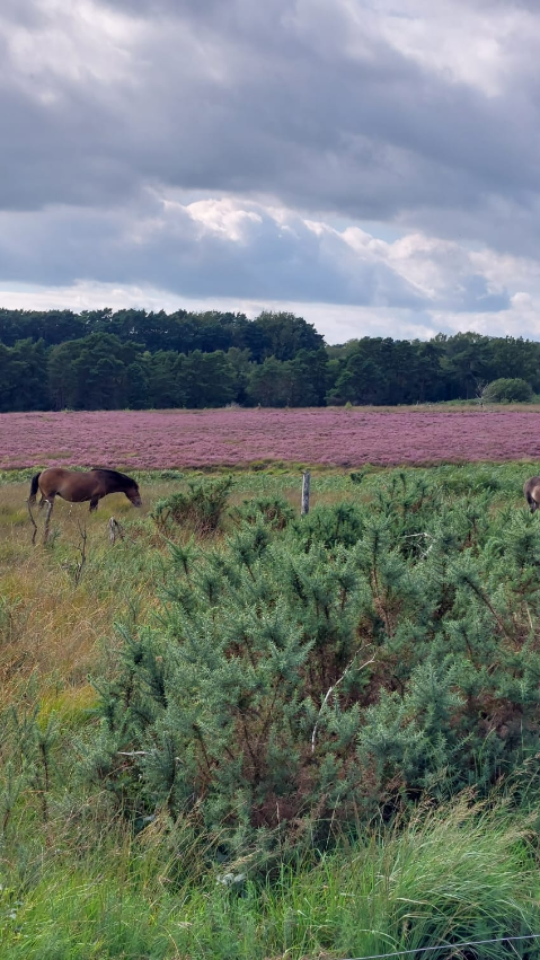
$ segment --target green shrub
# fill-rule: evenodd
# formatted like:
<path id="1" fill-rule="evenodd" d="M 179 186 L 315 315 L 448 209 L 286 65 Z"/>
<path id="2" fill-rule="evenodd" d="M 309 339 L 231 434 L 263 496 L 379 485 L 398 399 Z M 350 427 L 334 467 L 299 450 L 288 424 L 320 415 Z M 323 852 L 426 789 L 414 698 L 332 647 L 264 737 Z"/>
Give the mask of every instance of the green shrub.
<path id="1" fill-rule="evenodd" d="M 295 511 L 287 500 L 279 497 L 263 497 L 245 501 L 233 511 L 233 517 L 240 522 L 244 521 L 250 524 L 255 524 L 261 520 L 276 530 L 284 529 L 295 516 Z"/>
<path id="2" fill-rule="evenodd" d="M 199 482 L 193 481 L 188 482 L 188 491 L 180 491 L 158 501 L 152 512 L 152 517 L 160 529 L 166 529 L 182 524 L 196 530 L 199 534 L 204 535 L 215 532 L 219 526 L 226 508 L 233 481 L 231 477 L 214 480 L 208 480 Z"/>
<path id="3" fill-rule="evenodd" d="M 441 801 L 473 785 L 485 796 L 501 778 L 514 775 L 527 760 L 527 781 L 540 787 L 537 745 L 540 728 L 540 653 L 535 642 L 534 624 L 540 616 L 540 527 L 525 510 L 492 515 L 490 505 L 502 487 L 487 470 L 476 494 L 447 498 L 437 475 L 396 470 L 373 484 L 371 503 L 321 507 L 277 530 L 256 509 L 220 547 L 177 550 L 166 580 L 160 622 L 125 643 L 125 673 L 103 694 L 101 740 L 96 744 L 101 775 L 125 812 L 144 817 L 165 804 L 174 817 L 196 812 L 203 836 L 220 837 L 224 857 L 256 849 L 268 855 L 329 843 L 335 826 L 354 832 L 379 810 L 388 819 L 426 794 Z M 133 759 L 116 763 L 118 752 Z"/>
<path id="4" fill-rule="evenodd" d="M 531 401 L 533 397 L 533 392 L 529 384 L 525 380 L 518 378 L 500 378 L 487 385 L 482 394 L 484 400 L 488 402 L 498 403 L 499 402 L 524 402 Z"/>

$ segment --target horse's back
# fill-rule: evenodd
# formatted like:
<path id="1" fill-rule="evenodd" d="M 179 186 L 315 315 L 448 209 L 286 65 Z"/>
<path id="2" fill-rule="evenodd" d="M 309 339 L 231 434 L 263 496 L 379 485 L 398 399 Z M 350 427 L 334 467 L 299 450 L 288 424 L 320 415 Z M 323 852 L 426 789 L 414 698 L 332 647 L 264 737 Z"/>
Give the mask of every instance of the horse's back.
<path id="1" fill-rule="evenodd" d="M 39 480 L 39 487 L 45 498 L 58 496 L 70 502 L 83 502 L 93 499 L 99 492 L 99 479 L 94 471 L 86 472 L 75 471 L 60 467 L 51 467 L 41 473 Z"/>
<path id="2" fill-rule="evenodd" d="M 63 467 L 50 467 L 45 469 L 40 473 L 40 477 L 46 480 L 61 479 L 74 475 L 75 472 Z"/>
<path id="3" fill-rule="evenodd" d="M 65 468 L 59 467 L 49 467 L 39 473 L 39 487 L 42 492 L 48 491 L 50 492 L 56 488 L 58 484 L 68 479 L 73 472 Z"/>

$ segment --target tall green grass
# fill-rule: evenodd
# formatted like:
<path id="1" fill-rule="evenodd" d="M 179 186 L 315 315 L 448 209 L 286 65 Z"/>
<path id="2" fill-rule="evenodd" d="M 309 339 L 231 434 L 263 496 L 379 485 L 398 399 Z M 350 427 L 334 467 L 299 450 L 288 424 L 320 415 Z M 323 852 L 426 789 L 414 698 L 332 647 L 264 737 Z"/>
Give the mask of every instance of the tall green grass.
<path id="1" fill-rule="evenodd" d="M 540 932 L 539 879 L 526 824 L 501 805 L 490 808 L 476 806 L 463 798 L 450 807 L 420 812 L 410 824 L 366 837 L 364 843 L 322 859 L 318 864 L 283 870 L 278 878 L 261 886 L 242 879 L 242 873 L 221 876 L 210 868 L 194 882 L 185 875 L 180 883 L 174 881 L 175 863 L 163 860 L 160 834 L 110 847 L 107 857 L 74 860 L 72 868 L 50 855 L 32 882 L 10 885 L 6 875 L 0 901 L 0 956 L 10 960 L 34 957 L 44 960 L 108 960 L 113 958 L 161 960 L 208 960 L 246 960 L 361 957 L 374 954 Z M 471 951 L 447 948 L 435 956 L 487 959 L 538 956 L 533 940 L 480 946 Z"/>

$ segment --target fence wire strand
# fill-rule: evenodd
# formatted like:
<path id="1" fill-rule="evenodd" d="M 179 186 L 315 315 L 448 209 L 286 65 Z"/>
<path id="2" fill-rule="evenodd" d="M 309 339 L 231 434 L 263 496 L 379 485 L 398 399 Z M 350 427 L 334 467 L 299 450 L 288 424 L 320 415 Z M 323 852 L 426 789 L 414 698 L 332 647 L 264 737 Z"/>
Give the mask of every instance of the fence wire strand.
<path id="1" fill-rule="evenodd" d="M 350 958 L 345 958 L 345 960 L 388 960 L 391 958 L 409 956 L 444 950 L 448 950 L 452 951 L 464 947 L 474 947 L 474 946 L 540 939 L 540 933 L 535 934 L 512 936 L 505 936 L 497 938 L 457 943 L 450 943 L 418 948 L 399 950 L 381 954 Z"/>

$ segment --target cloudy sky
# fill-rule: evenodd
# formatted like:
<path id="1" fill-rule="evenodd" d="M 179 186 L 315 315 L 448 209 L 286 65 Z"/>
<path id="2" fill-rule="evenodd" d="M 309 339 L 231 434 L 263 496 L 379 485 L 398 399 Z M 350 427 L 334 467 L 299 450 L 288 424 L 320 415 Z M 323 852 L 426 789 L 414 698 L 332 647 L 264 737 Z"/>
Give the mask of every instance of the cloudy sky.
<path id="1" fill-rule="evenodd" d="M 463 330 L 540 337 L 540 3 L 536 0 L 216 0 L 0 0 L 0 306 L 71 307 L 227 308 L 255 314 L 262 308 L 289 309 L 313 322 L 331 343 L 363 335 L 410 337 Z"/>

